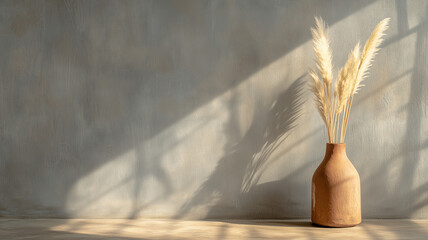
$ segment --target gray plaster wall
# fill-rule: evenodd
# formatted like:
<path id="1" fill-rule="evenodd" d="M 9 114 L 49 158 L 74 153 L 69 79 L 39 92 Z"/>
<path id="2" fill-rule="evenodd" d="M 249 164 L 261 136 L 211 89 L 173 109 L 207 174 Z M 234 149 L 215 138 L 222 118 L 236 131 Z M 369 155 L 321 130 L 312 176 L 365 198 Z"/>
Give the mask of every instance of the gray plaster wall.
<path id="1" fill-rule="evenodd" d="M 329 25 L 336 68 L 343 65 L 349 52 L 358 40 L 364 43 L 376 24 L 385 17 L 391 17 L 391 26 L 365 86 L 356 97 L 352 111 L 346 142 L 348 155 L 361 175 L 363 218 L 428 218 L 428 54 L 428 2 L 424 1 L 1 1 L 0 6 L 0 215 L 4 217 L 90 217 L 126 218 L 147 217 L 209 218 L 306 218 L 310 216 L 310 191 L 312 174 L 323 157 L 327 135 L 308 90 L 306 70 L 314 66 L 310 30 L 316 15 L 323 17 Z"/>

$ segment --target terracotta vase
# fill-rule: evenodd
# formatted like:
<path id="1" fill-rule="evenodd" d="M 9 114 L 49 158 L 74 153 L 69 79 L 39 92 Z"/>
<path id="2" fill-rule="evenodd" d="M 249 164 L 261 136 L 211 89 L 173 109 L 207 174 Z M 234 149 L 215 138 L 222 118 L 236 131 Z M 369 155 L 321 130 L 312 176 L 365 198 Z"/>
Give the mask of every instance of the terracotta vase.
<path id="1" fill-rule="evenodd" d="M 325 157 L 315 172 L 312 179 L 312 208 L 311 217 L 314 224 L 331 227 L 349 227 L 357 225 L 361 222 L 361 205 L 360 182 L 359 174 L 346 155 L 346 144 L 333 144 L 327 143 Z"/>

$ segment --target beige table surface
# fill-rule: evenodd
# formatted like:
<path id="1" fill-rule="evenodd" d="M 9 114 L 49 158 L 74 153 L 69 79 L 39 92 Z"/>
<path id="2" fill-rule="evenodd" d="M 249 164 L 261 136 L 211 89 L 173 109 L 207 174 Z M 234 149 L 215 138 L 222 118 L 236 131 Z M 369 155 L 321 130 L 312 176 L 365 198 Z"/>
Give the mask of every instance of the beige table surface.
<path id="1" fill-rule="evenodd" d="M 117 219 L 8 219 L 0 218 L 0 240 L 31 239 L 114 239 L 120 240 L 125 239 L 421 239 L 428 240 L 428 220 L 364 220 L 361 225 L 350 228 L 325 228 L 313 226 L 309 220 L 206 220 L 197 221 L 154 219 L 135 219 L 131 220 Z"/>

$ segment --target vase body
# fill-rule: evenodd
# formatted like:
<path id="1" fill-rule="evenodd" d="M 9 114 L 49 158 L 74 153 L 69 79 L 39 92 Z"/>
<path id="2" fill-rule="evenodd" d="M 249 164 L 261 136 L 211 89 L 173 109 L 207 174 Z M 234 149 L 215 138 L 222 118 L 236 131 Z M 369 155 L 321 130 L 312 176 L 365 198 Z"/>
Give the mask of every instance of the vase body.
<path id="1" fill-rule="evenodd" d="M 361 204 L 360 181 L 359 174 L 346 155 L 346 144 L 333 144 L 327 143 L 325 157 L 315 172 L 312 179 L 312 197 L 311 216 L 312 222 L 318 225 L 333 227 L 349 227 L 357 225 L 361 222 Z"/>

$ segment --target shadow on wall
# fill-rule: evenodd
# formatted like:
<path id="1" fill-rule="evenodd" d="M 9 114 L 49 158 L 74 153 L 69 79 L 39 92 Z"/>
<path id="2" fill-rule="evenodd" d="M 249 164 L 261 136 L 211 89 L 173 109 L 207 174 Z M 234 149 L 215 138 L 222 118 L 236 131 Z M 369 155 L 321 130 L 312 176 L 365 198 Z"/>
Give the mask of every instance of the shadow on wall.
<path id="1" fill-rule="evenodd" d="M 380 159 L 385 161 L 377 168 L 371 169 L 368 177 L 362 180 L 362 194 L 363 216 L 369 218 L 412 218 L 417 211 L 428 206 L 428 199 L 426 194 L 428 190 L 428 182 L 421 182 L 421 176 L 426 176 L 425 173 L 418 173 L 418 169 L 427 168 L 426 164 L 421 161 L 424 160 L 423 154 L 428 148 L 428 138 L 423 139 L 424 119 L 424 105 L 421 101 L 428 98 L 427 84 L 428 74 L 426 65 L 427 55 L 426 51 L 428 44 L 428 5 L 425 6 L 423 17 L 418 25 L 410 28 L 409 23 L 409 17 L 408 2 L 396 0 L 395 4 L 397 13 L 397 34 L 388 38 L 385 42 L 384 47 L 415 35 L 414 60 L 413 68 L 395 79 L 391 79 L 383 86 L 360 98 L 362 102 L 369 96 L 377 92 L 410 74 L 409 85 L 408 102 L 402 105 L 394 114 L 399 115 L 404 115 L 406 119 L 404 133 L 401 142 L 397 141 L 398 147 L 394 149 L 387 148 L 378 150 L 380 154 Z M 385 187 L 386 186 L 394 186 L 392 190 Z M 381 200 L 373 202 L 373 198 Z M 374 213 L 373 209 L 380 210 Z M 394 136 L 381 136 L 385 138 Z M 367 159 L 373 161 L 378 159 Z M 378 141 L 376 139 L 370 141 Z"/>
<path id="2" fill-rule="evenodd" d="M 175 190 L 162 163 L 162 152 L 180 143 L 180 139 L 171 138 L 169 142 L 142 148 L 141 144 L 153 139 L 205 103 L 239 84 L 255 72 L 296 48 L 310 39 L 309 27 L 313 24 L 313 15 L 329 16 L 325 19 L 332 24 L 371 4 L 374 1 L 325 1 L 317 3 L 310 1 L 263 2 L 259 1 L 148 1 L 119 3 L 114 1 L 47 1 L 40 3 L 25 1 L 1 2 L 0 13 L 5 20 L 0 23 L 4 33 L 0 39 L 2 57 L 0 114 L 2 119 L 0 126 L 1 137 L 0 154 L 0 214 L 5 216 L 66 217 L 80 212 L 69 212 L 65 209 L 69 191 L 80 180 L 126 153 L 135 150 L 137 161 L 126 163 L 132 171 L 115 185 L 97 192 L 115 178 L 119 178 L 123 172 L 106 173 L 85 187 L 88 191 L 84 198 L 84 208 L 103 198 L 109 198 L 112 191 L 121 189 L 105 210 L 113 210 L 109 215 L 134 217 L 151 202 L 139 198 L 142 193 L 153 194 L 142 190 L 147 178 L 152 178 L 163 186 L 160 197 L 165 198 Z M 229 151 L 228 157 L 238 159 L 221 159 L 228 164 L 246 165 L 250 174 L 240 173 L 239 180 L 229 181 L 235 185 L 223 190 L 225 200 L 238 193 L 241 187 L 250 193 L 274 146 L 280 139 L 272 132 L 270 138 L 259 143 L 257 148 L 263 155 L 254 157 L 244 151 L 246 140 L 235 147 L 235 152 Z M 133 213 L 126 215 L 122 212 L 123 205 L 113 205 L 126 196 L 133 199 Z M 249 132 L 245 139 L 262 136 L 257 129 Z M 93 211 L 86 215 L 95 217 L 102 212 Z M 339 7 L 342 11 L 335 11 L 333 7 Z M 292 129 L 290 124 L 283 131 Z"/>
<path id="3" fill-rule="evenodd" d="M 422 208 L 428 206 L 428 182 L 420 184 L 417 178 L 419 174 L 417 170 L 422 166 L 424 158 L 421 152 L 427 152 L 428 144 L 428 139 L 425 135 L 425 143 L 423 140 L 424 134 L 422 134 L 424 127 L 424 123 L 422 119 L 426 115 L 428 100 L 428 84 L 427 54 L 428 44 L 428 3 L 425 8 L 422 20 L 417 27 L 416 34 L 416 38 L 414 64 L 410 85 L 410 91 L 408 103 L 405 107 L 407 111 L 406 133 L 403 137 L 402 144 L 403 162 L 401 168 L 400 179 L 400 185 L 411 192 L 403 192 L 398 198 L 403 200 L 403 205 L 400 209 L 399 215 L 410 218 Z M 408 22 L 405 22 L 404 28 L 400 29 L 400 34 L 405 35 L 410 31 Z M 425 99 L 425 104 L 421 103 L 421 99 Z M 403 12 L 405 13 L 403 17 L 407 17 L 407 12 Z M 426 176 L 426 171 L 424 171 L 423 176 Z M 404 109 L 400 109 L 402 112 Z M 411 139 L 414 141 L 409 141 Z"/>
<path id="4" fill-rule="evenodd" d="M 303 76 L 295 80 L 287 90 L 280 94 L 277 100 L 271 105 L 271 109 L 265 114 L 261 107 L 257 107 L 251 125 L 245 135 L 238 143 L 230 142 L 225 146 L 226 152 L 223 158 L 219 160 L 215 169 L 194 195 L 181 209 L 176 217 L 183 217 L 193 208 L 210 206 L 206 218 L 231 217 L 256 217 L 267 218 L 288 217 L 305 214 L 293 212 L 287 212 L 288 205 L 290 205 L 286 195 L 302 194 L 302 191 L 290 191 L 285 193 L 281 188 L 285 186 L 283 182 L 292 177 L 293 173 L 283 180 L 257 185 L 265 169 L 274 161 L 278 159 L 272 159 L 271 155 L 280 144 L 287 140 L 295 126 L 300 115 L 303 102 L 302 97 L 302 91 L 307 80 Z M 230 127 L 235 126 L 236 119 L 231 118 L 225 129 L 226 135 L 231 131 Z"/>

